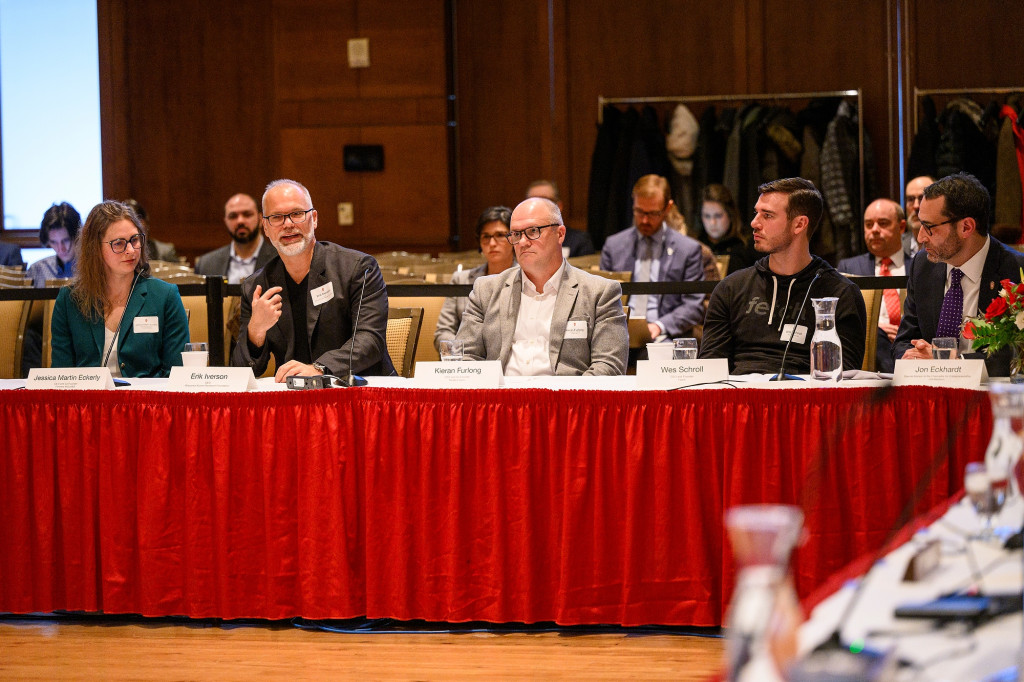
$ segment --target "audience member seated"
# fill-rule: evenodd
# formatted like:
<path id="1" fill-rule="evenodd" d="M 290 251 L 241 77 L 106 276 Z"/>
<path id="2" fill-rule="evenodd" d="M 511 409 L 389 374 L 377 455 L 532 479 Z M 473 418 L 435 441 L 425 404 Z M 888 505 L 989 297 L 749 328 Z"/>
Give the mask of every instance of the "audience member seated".
<path id="1" fill-rule="evenodd" d="M 27 273 L 32 280 L 34 287 L 45 287 L 48 279 L 65 279 L 73 276 L 75 269 L 75 242 L 82 225 L 80 215 L 72 205 L 66 202 L 58 204 L 54 204 L 45 212 L 41 223 L 39 237 L 41 243 L 55 251 L 55 255 L 46 257 L 37 261 L 30 266 Z"/>
<path id="2" fill-rule="evenodd" d="M 807 374 L 810 369 L 810 344 L 815 326 L 815 313 L 809 302 L 799 312 L 808 292 L 813 298 L 837 297 L 836 326 L 841 343 L 844 370 L 861 368 L 864 353 L 866 316 L 863 298 L 857 287 L 822 259 L 809 253 L 809 239 L 821 221 L 823 206 L 821 194 L 810 181 L 802 178 L 786 178 L 761 185 L 752 223 L 755 250 L 765 255 L 755 265 L 727 276 L 712 294 L 705 322 L 700 358 L 728 358 L 730 374 L 773 374 L 779 371 L 788 341 L 792 338 L 786 361 L 786 373 Z"/>
<path id="3" fill-rule="evenodd" d="M 902 237 L 906 230 L 906 222 L 902 208 L 897 202 L 887 199 L 878 199 L 870 204 L 864 214 L 864 237 L 869 253 L 839 261 L 837 269 L 843 274 L 871 277 L 878 276 L 902 276 L 906 274 L 906 267 L 911 255 L 904 250 Z M 902 307 L 898 289 L 884 289 L 878 322 L 876 362 L 876 372 L 893 372 L 892 346 L 902 315 Z"/>
<path id="4" fill-rule="evenodd" d="M 149 260 L 154 260 L 170 262 L 175 262 L 177 258 L 175 246 L 173 243 L 160 241 L 150 237 L 150 226 L 148 222 L 148 215 L 144 208 L 134 199 L 130 198 L 124 202 L 134 210 L 142 225 L 146 235 L 146 240 L 147 256 Z"/>
<path id="5" fill-rule="evenodd" d="M 133 377 L 168 377 L 172 366 L 181 365 L 181 354 L 189 340 L 188 321 L 177 287 L 142 275 L 147 262 L 144 227 L 129 205 L 107 200 L 92 209 L 81 232 L 76 248 L 77 270 L 70 285 L 61 289 L 54 308 L 52 320 L 52 367 L 108 367 L 114 376 Z"/>
<path id="6" fill-rule="evenodd" d="M 22 258 L 20 247 L 15 244 L 0 242 L 0 265 L 5 266 L 24 266 L 24 262 Z"/>
<path id="7" fill-rule="evenodd" d="M 346 377 L 351 373 L 366 375 L 395 375 L 386 344 L 388 301 L 384 281 L 376 261 L 371 256 L 327 242 L 316 242 L 317 215 L 307 188 L 295 181 L 283 179 L 270 182 L 262 198 L 264 230 L 278 253 L 265 266 L 242 283 L 241 330 L 231 358 L 231 365 L 251 367 L 258 376 L 266 370 L 272 353 L 277 366 L 275 381 L 284 382 L 291 375 L 311 376 L 324 374 Z"/>
<path id="8" fill-rule="evenodd" d="M 594 245 L 588 233 L 565 226 L 566 232 L 562 247 L 565 258 L 590 255 L 596 252 Z M 545 180 L 536 180 L 528 186 L 525 198 L 546 198 L 557 204 L 559 211 L 564 213 L 564 205 L 561 199 L 557 185 L 553 181 Z"/>
<path id="9" fill-rule="evenodd" d="M 480 216 L 476 225 L 476 233 L 481 250 L 487 262 L 469 270 L 461 270 L 454 273 L 450 280 L 451 284 L 472 285 L 479 277 L 498 274 L 515 265 L 514 249 L 507 239 L 510 223 L 511 209 L 503 206 L 487 208 Z M 439 349 L 441 340 L 455 339 L 469 297 L 448 297 L 444 302 L 439 314 L 434 339 L 434 348 Z"/>
<path id="10" fill-rule="evenodd" d="M 630 271 L 634 282 L 699 281 L 704 280 L 702 249 L 697 241 L 669 228 L 665 218 L 674 205 L 667 180 L 657 175 L 642 176 L 632 191 L 634 225 L 609 237 L 602 248 L 600 268 L 607 271 Z M 695 325 L 699 325 L 703 318 L 704 294 L 677 294 L 655 295 L 634 295 L 628 300 L 632 315 L 646 318 L 653 339 L 691 335 Z"/>
<path id="11" fill-rule="evenodd" d="M 621 301 L 621 288 L 618 282 L 587 273 L 568 264 L 564 259 L 561 248 L 565 231 L 560 211 L 555 203 L 543 198 L 531 198 L 520 203 L 512 213 L 508 241 L 514 246 L 519 268 L 510 268 L 498 275 L 476 279 L 457 336 L 464 344 L 465 357 L 472 360 L 500 360 L 506 376 L 535 375 L 617 375 L 625 373 L 628 350 L 627 324 Z"/>
<path id="12" fill-rule="evenodd" d="M 232 240 L 229 244 L 199 256 L 196 262 L 195 272 L 204 276 L 225 277 L 230 284 L 237 284 L 263 267 L 272 259 L 276 252 L 269 240 L 265 239 L 261 229 L 259 211 L 252 196 L 242 193 L 231 196 L 225 205 L 223 220 Z"/>
<path id="13" fill-rule="evenodd" d="M 971 343 L 960 335 L 964 320 L 983 314 L 991 302 L 1002 290 L 1000 283 L 1004 278 L 1019 283 L 1024 256 L 988 235 L 990 196 L 987 190 L 972 174 L 958 173 L 939 180 L 925 187 L 918 214 L 921 227 L 917 237 L 922 250 L 912 261 L 908 273 L 908 288 L 903 317 L 893 346 L 893 359 L 928 359 L 932 357 L 931 340 L 945 336 L 959 338 L 959 352 L 971 354 Z M 986 359 L 989 376 L 1008 376 L 1012 350 L 1008 347 Z"/>
<path id="14" fill-rule="evenodd" d="M 903 249 L 913 257 L 920 249 L 918 236 L 921 224 L 918 216 L 918 212 L 923 198 L 923 190 L 935 180 L 929 176 L 919 176 L 912 179 L 907 183 L 905 191 L 905 211 L 908 223 L 908 229 L 903 236 Z"/>
<path id="15" fill-rule="evenodd" d="M 743 238 L 738 211 L 734 200 L 728 188 L 720 184 L 710 184 L 702 191 L 700 215 L 701 227 L 699 231 L 698 240 L 709 247 L 715 256 L 729 256 L 727 275 L 755 264 L 758 256 L 752 246 Z"/>

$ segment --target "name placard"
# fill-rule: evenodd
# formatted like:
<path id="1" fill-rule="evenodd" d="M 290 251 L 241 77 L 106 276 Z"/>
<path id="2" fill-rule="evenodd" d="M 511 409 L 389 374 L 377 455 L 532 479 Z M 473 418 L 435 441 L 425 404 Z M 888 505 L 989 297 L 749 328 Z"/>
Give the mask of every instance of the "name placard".
<path id="1" fill-rule="evenodd" d="M 251 367 L 189 367 L 177 366 L 172 367 L 166 390 L 171 391 L 194 392 L 243 392 L 257 390 L 257 383 Z"/>
<path id="2" fill-rule="evenodd" d="M 637 380 L 636 385 L 638 389 L 669 389 L 728 380 L 728 360 L 723 358 L 717 359 L 693 360 L 668 360 L 660 361 L 642 360 L 637 362 Z"/>
<path id="3" fill-rule="evenodd" d="M 503 374 L 500 361 L 479 361 L 417 362 L 413 382 L 415 386 L 423 388 L 500 388 L 503 384 Z"/>
<path id="4" fill-rule="evenodd" d="M 939 360 L 901 360 L 896 360 L 893 381 L 893 386 L 912 385 L 934 385 L 963 388 L 977 388 L 983 383 L 988 383 L 988 373 L 983 359 Z"/>
<path id="5" fill-rule="evenodd" d="M 26 389 L 39 390 L 55 389 L 60 390 L 101 390 L 114 389 L 114 384 L 110 371 L 106 366 L 97 368 L 31 368 L 26 383 Z"/>

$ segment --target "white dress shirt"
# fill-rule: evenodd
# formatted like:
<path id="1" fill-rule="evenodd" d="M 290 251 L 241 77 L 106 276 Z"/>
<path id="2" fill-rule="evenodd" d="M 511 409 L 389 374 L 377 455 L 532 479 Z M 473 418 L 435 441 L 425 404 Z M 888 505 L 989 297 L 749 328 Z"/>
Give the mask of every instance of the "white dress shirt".
<path id="1" fill-rule="evenodd" d="M 984 313 L 979 310 L 979 298 L 983 269 L 990 247 L 990 239 L 986 238 L 984 245 L 977 253 L 959 268 L 963 273 L 961 280 L 961 286 L 963 290 L 963 314 L 964 320 Z M 971 352 L 972 342 L 960 336 L 959 353 Z M 947 264 L 946 280 L 943 291 L 944 296 L 951 285 L 951 271 L 954 266 Z M 932 339 L 924 339 L 930 343 Z"/>
<path id="2" fill-rule="evenodd" d="M 264 236 L 260 233 L 253 255 L 249 258 L 242 258 L 238 256 L 235 249 L 236 244 L 233 240 L 230 244 L 229 255 L 229 263 L 227 275 L 227 280 L 229 284 L 237 284 L 254 273 L 256 260 L 263 244 Z"/>
<path id="3" fill-rule="evenodd" d="M 522 291 L 519 309 L 510 356 L 504 372 L 506 376 L 552 376 L 553 372 L 549 354 L 551 323 L 558 291 L 565 266 L 565 260 L 549 280 L 544 285 L 542 291 L 538 292 L 531 280 L 523 272 L 522 279 Z"/>

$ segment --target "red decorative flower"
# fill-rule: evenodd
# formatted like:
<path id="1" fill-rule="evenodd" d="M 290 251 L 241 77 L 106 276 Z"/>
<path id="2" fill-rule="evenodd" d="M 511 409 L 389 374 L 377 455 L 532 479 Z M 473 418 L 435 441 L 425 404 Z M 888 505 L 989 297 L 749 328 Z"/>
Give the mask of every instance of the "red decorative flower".
<path id="1" fill-rule="evenodd" d="M 975 337 L 975 329 L 974 322 L 969 320 L 965 325 L 961 333 L 964 339 L 973 340 Z M 1024 461 L 1024 458 L 1021 459 Z"/>
<path id="2" fill-rule="evenodd" d="M 1008 307 L 1007 300 L 1000 296 L 996 296 L 989 305 L 985 313 L 985 318 L 987 322 L 991 322 L 996 318 L 1000 316 L 1006 312 Z"/>
<path id="3" fill-rule="evenodd" d="M 1013 292 L 1014 288 L 1014 284 L 1008 279 L 1003 279 L 1000 283 L 1003 289 L 1008 293 Z"/>

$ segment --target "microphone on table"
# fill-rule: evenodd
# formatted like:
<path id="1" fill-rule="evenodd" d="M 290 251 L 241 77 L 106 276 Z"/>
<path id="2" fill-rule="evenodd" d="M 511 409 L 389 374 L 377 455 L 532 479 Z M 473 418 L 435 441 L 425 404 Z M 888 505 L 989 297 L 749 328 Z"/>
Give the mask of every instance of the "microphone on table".
<path id="1" fill-rule="evenodd" d="M 354 358 L 354 347 L 367 276 L 369 267 L 363 273 L 362 283 L 353 330 L 350 347 L 349 372 L 347 377 L 342 377 L 326 374 L 319 376 L 290 376 L 286 378 L 286 384 L 289 389 L 301 390 L 318 389 L 336 387 L 356 387 L 365 386 L 369 383 L 365 378 L 353 374 L 352 365 Z"/>
<path id="2" fill-rule="evenodd" d="M 367 276 L 370 268 L 366 268 L 363 273 L 362 284 L 357 308 L 357 312 L 350 341 L 350 357 L 348 377 L 339 379 L 340 385 L 348 387 L 356 387 L 365 386 L 369 383 L 366 379 L 353 373 L 354 351 L 359 320 L 364 295 Z"/>
<path id="3" fill-rule="evenodd" d="M 806 293 L 799 309 L 788 341 L 787 342 L 778 374 L 770 378 L 769 381 L 795 380 L 799 380 L 799 377 L 784 374 L 785 366 L 789 348 L 794 339 L 797 328 L 810 293 L 810 289 L 823 272 L 823 268 L 819 268 L 808 286 Z"/>
<path id="4" fill-rule="evenodd" d="M 125 302 L 125 306 L 115 329 L 115 333 L 104 355 L 101 367 L 106 367 L 113 348 L 119 337 L 121 324 L 123 320 L 134 289 L 139 279 L 143 273 L 147 273 L 151 267 L 147 261 L 137 268 L 137 271 L 130 288 L 128 296 Z"/>

